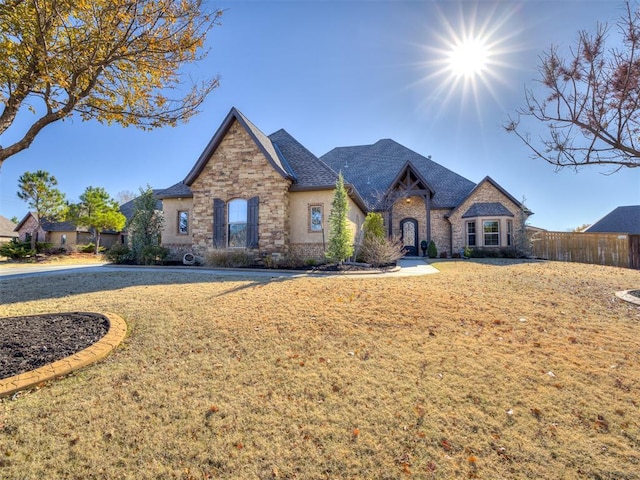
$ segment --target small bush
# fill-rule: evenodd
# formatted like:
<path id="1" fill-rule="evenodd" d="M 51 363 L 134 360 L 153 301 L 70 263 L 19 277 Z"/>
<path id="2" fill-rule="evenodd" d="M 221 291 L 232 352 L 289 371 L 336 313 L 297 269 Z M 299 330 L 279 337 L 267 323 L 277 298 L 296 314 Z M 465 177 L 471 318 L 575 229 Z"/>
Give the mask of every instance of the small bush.
<path id="1" fill-rule="evenodd" d="M 133 263 L 133 254 L 126 244 L 119 243 L 115 244 L 105 252 L 105 257 L 110 263 L 119 264 L 128 264 Z"/>
<path id="2" fill-rule="evenodd" d="M 361 250 L 361 257 L 363 261 L 370 264 L 375 267 L 392 264 L 404 256 L 403 245 L 401 241 L 397 239 L 382 238 L 374 236 L 366 236 L 362 243 Z"/>
<path id="3" fill-rule="evenodd" d="M 441 251 L 439 257 L 445 259 L 448 257 L 448 253 L 446 251 L 442 251 L 442 253 Z"/>
<path id="4" fill-rule="evenodd" d="M 77 246 L 78 251 L 82 253 L 94 253 L 95 251 L 95 243 L 91 242 L 87 244 L 82 244 Z M 106 251 L 105 247 L 101 246 L 100 246 L 98 250 L 99 253 L 102 253 Z"/>
<path id="5" fill-rule="evenodd" d="M 10 242 L 2 244 L 0 247 L 0 256 L 7 257 L 11 259 L 21 259 L 30 257 L 36 254 L 35 250 L 32 251 L 30 241 L 24 241 L 24 242 L 14 238 Z"/>
<path id="6" fill-rule="evenodd" d="M 254 256 L 243 250 L 234 251 L 220 250 L 210 250 L 205 257 L 205 265 L 215 267 L 235 268 L 242 267 L 247 267 L 254 264 Z"/>
<path id="7" fill-rule="evenodd" d="M 155 245 L 145 246 L 141 251 L 141 263 L 145 265 L 161 265 L 169 254 L 169 250 L 163 247 Z"/>
<path id="8" fill-rule="evenodd" d="M 36 245 L 36 253 L 50 253 L 50 252 L 53 248 L 53 244 L 48 242 L 37 242 Z"/>
<path id="9" fill-rule="evenodd" d="M 427 252 L 428 257 L 431 258 L 436 258 L 438 254 L 437 249 L 435 242 L 431 240 L 428 245 Z"/>

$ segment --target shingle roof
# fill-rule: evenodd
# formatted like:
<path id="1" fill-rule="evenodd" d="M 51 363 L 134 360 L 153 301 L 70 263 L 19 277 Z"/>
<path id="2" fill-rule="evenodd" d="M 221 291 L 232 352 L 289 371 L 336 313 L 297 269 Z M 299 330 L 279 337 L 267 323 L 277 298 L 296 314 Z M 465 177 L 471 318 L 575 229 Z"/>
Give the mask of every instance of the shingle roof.
<path id="1" fill-rule="evenodd" d="M 61 222 L 57 222 L 43 221 L 41 225 L 42 229 L 47 232 L 72 232 L 79 231 L 83 232 L 90 231 L 86 228 L 82 227 L 77 227 L 74 223 L 67 221 Z"/>
<path id="2" fill-rule="evenodd" d="M 5 217 L 0 215 L 0 237 L 11 237 L 13 238 L 18 236 L 18 233 L 14 231 L 16 225 L 10 220 Z"/>
<path id="3" fill-rule="evenodd" d="M 347 182 L 354 185 L 369 207 L 373 209 L 381 202 L 383 196 L 400 171 L 408 163 L 416 170 L 434 191 L 434 195 L 432 199 L 432 208 L 452 208 L 459 204 L 471 191 L 475 187 L 474 183 L 437 163 L 409 149 L 390 139 L 383 139 L 372 145 L 335 148 L 319 158 L 336 171 L 341 171 Z"/>
<path id="4" fill-rule="evenodd" d="M 127 221 L 129 221 L 133 215 L 135 208 L 135 198 L 127 202 L 126 202 L 119 207 L 121 213 L 126 217 Z M 157 199 L 155 207 L 156 210 L 162 210 L 162 204 L 160 194 L 161 193 L 167 190 L 159 189 L 153 189 L 153 196 Z M 174 188 L 173 187 L 168 188 Z"/>
<path id="5" fill-rule="evenodd" d="M 291 187 L 291 191 L 313 188 L 334 188 L 338 177 L 338 174 L 308 150 L 283 129 L 282 129 L 268 136 L 282 156 L 282 158 L 292 172 L 295 179 Z"/>
<path id="6" fill-rule="evenodd" d="M 617 233 L 640 234 L 640 205 L 634 205 L 632 206 L 621 206 L 616 208 L 611 212 L 591 226 L 585 230 L 585 232 L 594 233 Z"/>
<path id="7" fill-rule="evenodd" d="M 253 139 L 258 147 L 262 152 L 274 168 L 279 173 L 284 177 L 293 179 L 293 173 L 286 163 L 282 159 L 269 138 L 263 133 L 239 111 L 235 107 L 230 110 L 225 119 L 207 145 L 192 169 L 187 175 L 183 182 L 189 187 L 200 173 L 227 133 L 234 121 L 238 121 Z"/>
<path id="8" fill-rule="evenodd" d="M 462 215 L 462 218 L 478 217 L 499 216 L 514 216 L 504 205 L 498 202 L 493 202 L 491 203 L 476 203 L 472 204 L 470 208 Z"/>

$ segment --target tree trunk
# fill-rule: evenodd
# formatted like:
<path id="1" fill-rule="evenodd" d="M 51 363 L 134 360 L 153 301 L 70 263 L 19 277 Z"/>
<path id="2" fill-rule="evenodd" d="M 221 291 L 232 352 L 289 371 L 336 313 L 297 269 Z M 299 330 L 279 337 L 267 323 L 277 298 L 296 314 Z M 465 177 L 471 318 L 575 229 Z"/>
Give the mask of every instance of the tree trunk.
<path id="1" fill-rule="evenodd" d="M 95 254 L 96 256 L 99 252 L 100 238 L 101 238 L 100 231 L 96 229 L 95 232 L 95 240 L 96 238 L 95 247 Z"/>

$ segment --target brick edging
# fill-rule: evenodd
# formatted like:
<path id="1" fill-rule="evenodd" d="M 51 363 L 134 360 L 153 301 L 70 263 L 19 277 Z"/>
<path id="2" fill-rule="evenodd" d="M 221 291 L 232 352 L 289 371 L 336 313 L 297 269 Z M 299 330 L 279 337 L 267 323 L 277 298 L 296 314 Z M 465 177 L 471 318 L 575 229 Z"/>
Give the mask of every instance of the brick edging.
<path id="1" fill-rule="evenodd" d="M 0 398 L 11 395 L 17 392 L 64 375 L 100 360 L 110 354 L 113 349 L 118 346 L 125 337 L 127 332 L 127 325 L 121 317 L 113 313 L 97 313 L 107 318 L 109 325 L 109 331 L 95 343 L 77 353 L 41 367 L 21 374 L 0 380 Z"/>

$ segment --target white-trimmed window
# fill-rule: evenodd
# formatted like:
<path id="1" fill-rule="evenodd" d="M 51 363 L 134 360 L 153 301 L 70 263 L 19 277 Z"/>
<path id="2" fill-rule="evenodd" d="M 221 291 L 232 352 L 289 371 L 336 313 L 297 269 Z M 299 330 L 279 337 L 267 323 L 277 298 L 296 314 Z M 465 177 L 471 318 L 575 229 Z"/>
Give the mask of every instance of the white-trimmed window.
<path id="1" fill-rule="evenodd" d="M 189 231 L 189 215 L 188 211 L 178 211 L 177 224 L 177 233 L 180 235 L 188 235 Z"/>
<path id="2" fill-rule="evenodd" d="M 309 232 L 322 232 L 323 228 L 323 205 L 309 205 Z"/>
<path id="3" fill-rule="evenodd" d="M 513 221 L 511 220 L 507 220 L 507 245 L 512 247 L 513 243 Z"/>
<path id="4" fill-rule="evenodd" d="M 62 234 L 61 237 L 61 246 L 62 246 L 66 245 L 67 241 L 67 236 L 66 234 Z"/>
<path id="5" fill-rule="evenodd" d="M 473 221 L 471 222 L 467 222 L 466 226 L 467 234 L 467 246 L 476 246 L 476 223 L 477 222 Z"/>
<path id="6" fill-rule="evenodd" d="M 499 220 L 485 220 L 483 222 L 484 246 L 500 246 Z"/>
<path id="7" fill-rule="evenodd" d="M 228 247 L 233 248 L 247 247 L 247 200 L 243 199 L 235 199 L 228 202 Z"/>

